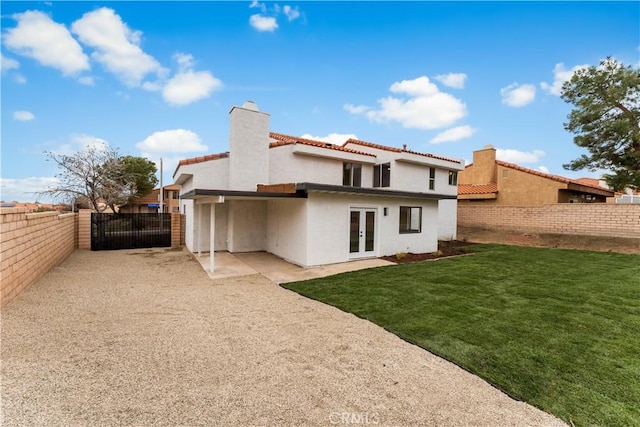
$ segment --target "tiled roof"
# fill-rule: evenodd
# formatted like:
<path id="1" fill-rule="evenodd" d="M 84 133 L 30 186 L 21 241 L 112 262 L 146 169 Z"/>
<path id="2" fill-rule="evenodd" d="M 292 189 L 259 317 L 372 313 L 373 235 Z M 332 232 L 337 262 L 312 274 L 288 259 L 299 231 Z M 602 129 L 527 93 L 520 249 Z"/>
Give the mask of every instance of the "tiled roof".
<path id="1" fill-rule="evenodd" d="M 391 147 L 364 141 L 355 139 L 348 139 L 344 145 L 351 144 L 359 145 L 378 149 L 387 151 L 396 152 L 400 152 L 409 153 L 441 160 L 462 164 L 462 161 L 458 159 L 449 158 L 442 156 L 435 155 L 428 153 L 424 153 L 411 150 L 396 148 L 398 147 Z"/>
<path id="2" fill-rule="evenodd" d="M 496 159 L 496 164 L 513 169 L 521 171 L 527 173 L 539 176 L 559 182 L 569 184 L 575 184 L 606 191 L 611 191 L 607 189 L 598 185 L 594 185 L 577 180 L 573 180 L 562 176 L 545 173 L 540 171 L 528 168 L 523 167 L 515 164 L 502 161 Z"/>
<path id="3" fill-rule="evenodd" d="M 212 154 L 191 158 L 184 159 L 179 161 L 179 166 L 194 164 L 223 158 L 227 158 L 229 155 L 228 151 L 223 153 Z"/>
<path id="4" fill-rule="evenodd" d="M 341 151 L 350 153 L 376 157 L 373 154 L 347 148 L 341 145 L 334 144 L 308 139 L 298 137 L 274 132 L 270 132 L 269 136 L 276 141 L 270 143 L 270 148 L 273 148 L 286 145 L 296 144 L 300 144 Z"/>
<path id="5" fill-rule="evenodd" d="M 575 180 L 576 182 L 581 184 L 583 185 L 596 186 L 594 187 L 600 186 L 599 181 L 600 183 L 600 180 L 595 178 L 589 178 L 585 177 L 583 178 L 579 178 Z M 609 189 L 606 187 L 601 187 L 604 188 Z"/>
<path id="6" fill-rule="evenodd" d="M 458 195 L 484 194 L 491 193 L 498 193 L 497 183 L 490 183 L 488 184 L 483 184 L 479 185 L 471 184 L 458 184 Z"/>

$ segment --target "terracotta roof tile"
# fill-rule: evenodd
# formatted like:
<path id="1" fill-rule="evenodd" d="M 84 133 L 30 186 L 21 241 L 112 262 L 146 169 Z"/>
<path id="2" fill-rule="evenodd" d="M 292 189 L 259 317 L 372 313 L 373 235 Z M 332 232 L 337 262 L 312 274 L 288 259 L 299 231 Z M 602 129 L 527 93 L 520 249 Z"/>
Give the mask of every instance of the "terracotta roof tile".
<path id="1" fill-rule="evenodd" d="M 579 178 L 575 180 L 576 182 L 581 184 L 583 185 L 587 185 L 596 187 L 600 186 L 599 181 L 600 183 L 600 180 L 595 178 L 589 178 L 585 177 L 583 178 Z M 609 189 L 606 187 L 601 187 L 604 188 Z"/>
<path id="2" fill-rule="evenodd" d="M 269 136 L 276 141 L 270 143 L 270 148 L 273 148 L 286 145 L 299 144 L 313 146 L 345 152 L 362 155 L 371 156 L 376 157 L 373 154 L 347 148 L 342 145 L 334 144 L 292 136 L 274 132 L 270 132 Z"/>
<path id="3" fill-rule="evenodd" d="M 378 149 L 387 151 L 396 152 L 400 152 L 409 153 L 441 160 L 462 164 L 462 160 L 435 155 L 429 153 L 425 153 L 404 149 L 406 148 L 401 149 L 396 147 L 391 147 L 355 139 L 348 139 L 344 145 L 351 144 L 359 145 Z"/>
<path id="4" fill-rule="evenodd" d="M 458 184 L 458 195 L 484 194 L 491 193 L 498 193 L 497 183 L 490 183 L 488 184 L 477 185 L 473 184 Z"/>
<path id="5" fill-rule="evenodd" d="M 223 158 L 227 158 L 229 155 L 228 151 L 223 153 L 212 154 L 191 158 L 184 159 L 179 161 L 179 166 L 181 166 L 199 163 Z"/>
<path id="6" fill-rule="evenodd" d="M 609 191 L 607 188 L 602 187 L 598 185 L 593 185 L 589 183 L 582 182 L 578 179 L 574 180 L 562 176 L 551 174 L 546 173 L 536 170 L 528 168 L 523 167 L 515 164 L 502 161 L 496 159 L 496 164 L 513 169 L 521 171 L 527 173 L 539 176 L 559 182 L 570 184 L 575 184 L 600 190 Z"/>

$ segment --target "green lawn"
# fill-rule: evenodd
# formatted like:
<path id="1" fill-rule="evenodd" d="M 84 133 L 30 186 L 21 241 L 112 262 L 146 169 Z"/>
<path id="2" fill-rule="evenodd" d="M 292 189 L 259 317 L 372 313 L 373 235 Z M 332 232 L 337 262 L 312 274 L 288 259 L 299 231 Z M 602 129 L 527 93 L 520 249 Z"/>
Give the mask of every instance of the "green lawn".
<path id="1" fill-rule="evenodd" d="M 364 270 L 282 286 L 369 320 L 407 340 L 449 360 L 480 376 L 515 398 L 523 400 L 577 426 L 640 426 L 640 255 L 489 245 L 472 246 L 478 253 L 468 256 Z"/>

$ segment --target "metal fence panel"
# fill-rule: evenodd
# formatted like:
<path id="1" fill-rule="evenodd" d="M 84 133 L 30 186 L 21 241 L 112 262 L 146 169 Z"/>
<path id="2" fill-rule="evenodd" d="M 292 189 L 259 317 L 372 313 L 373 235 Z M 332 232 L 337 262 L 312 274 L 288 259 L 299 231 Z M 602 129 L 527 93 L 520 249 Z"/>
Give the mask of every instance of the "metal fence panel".
<path id="1" fill-rule="evenodd" d="M 167 213 L 158 214 L 154 213 L 92 213 L 91 220 L 91 249 L 96 251 L 101 250 L 109 250 L 143 248 L 160 247 L 171 247 L 171 214 Z"/>

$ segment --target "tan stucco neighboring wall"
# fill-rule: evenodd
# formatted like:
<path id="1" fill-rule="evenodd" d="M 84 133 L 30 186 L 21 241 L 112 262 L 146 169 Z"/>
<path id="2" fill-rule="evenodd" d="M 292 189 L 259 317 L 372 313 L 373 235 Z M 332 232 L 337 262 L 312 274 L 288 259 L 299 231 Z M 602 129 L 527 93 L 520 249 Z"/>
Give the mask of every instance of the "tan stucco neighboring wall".
<path id="1" fill-rule="evenodd" d="M 497 165 L 497 173 L 498 195 L 496 202 L 497 205 L 534 205 L 551 204 L 560 202 L 559 197 L 559 190 L 567 188 L 566 184 L 518 170 L 499 165 Z"/>
<path id="2" fill-rule="evenodd" d="M 487 184 L 492 182 L 496 182 L 496 149 L 492 147 L 488 147 L 481 150 L 474 151 L 473 156 L 473 163 L 458 173 L 458 184 Z"/>

